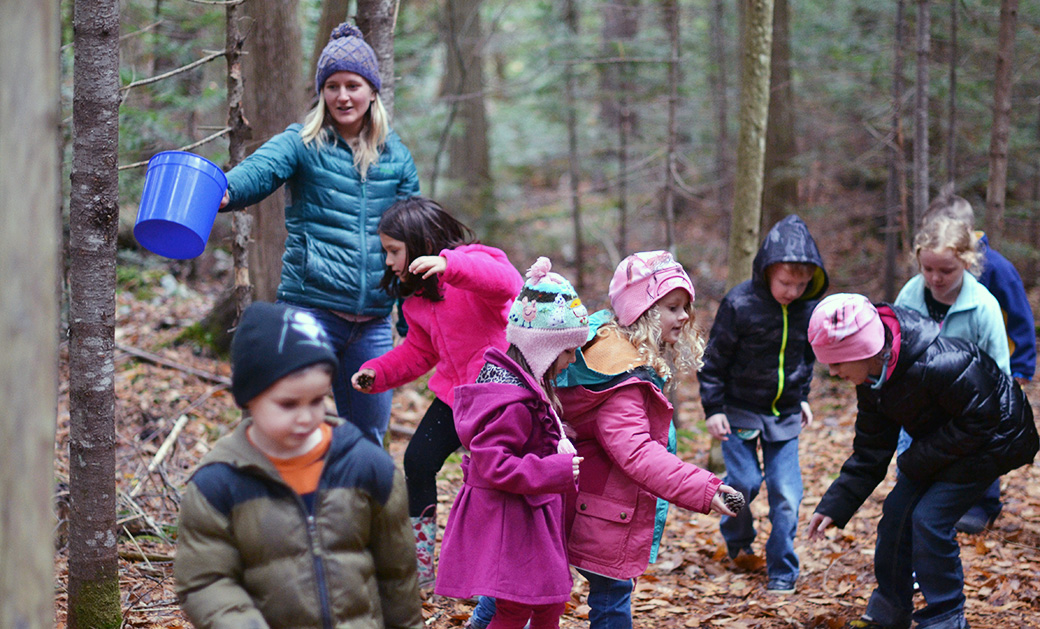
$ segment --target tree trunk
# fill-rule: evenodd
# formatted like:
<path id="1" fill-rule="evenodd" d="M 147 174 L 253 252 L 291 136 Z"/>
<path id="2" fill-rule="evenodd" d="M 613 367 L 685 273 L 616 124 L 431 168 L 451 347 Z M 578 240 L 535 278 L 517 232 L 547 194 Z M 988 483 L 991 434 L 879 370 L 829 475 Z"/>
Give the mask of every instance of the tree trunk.
<path id="1" fill-rule="evenodd" d="M 245 77 L 245 106 L 253 126 L 253 149 L 294 122 L 300 120 L 305 109 L 300 73 L 301 61 L 300 29 L 297 18 L 297 0 L 251 0 L 241 6 L 253 23 L 243 65 Z M 257 301 L 275 301 L 281 270 L 281 260 L 287 235 L 284 213 L 286 202 L 283 192 L 277 192 L 249 209 L 254 221 L 251 240 L 249 267 Z"/>
<path id="2" fill-rule="evenodd" d="M 116 245 L 118 206 L 119 4 L 116 0 L 88 2 L 74 3 L 74 28 L 73 161 L 71 175 L 70 224 L 70 430 L 69 441 L 70 481 L 68 627 L 94 629 L 121 625 L 116 534 L 114 347 Z"/>
<path id="3" fill-rule="evenodd" d="M 350 0 L 322 0 L 322 8 L 314 39 L 308 67 L 309 72 L 305 78 L 305 92 L 316 99 L 318 95 L 313 92 L 313 78 L 316 72 L 317 63 L 333 29 L 346 20 L 349 12 Z M 361 30 L 366 36 L 367 42 L 367 31 Z"/>
<path id="4" fill-rule="evenodd" d="M 629 203 L 628 185 L 629 169 L 629 150 L 634 112 L 632 110 L 627 92 L 622 92 L 620 96 L 620 120 L 618 127 L 619 154 L 618 159 L 618 228 L 617 249 L 624 254 L 628 249 L 628 225 Z"/>
<path id="5" fill-rule="evenodd" d="M 573 64 L 568 63 L 564 67 L 566 96 L 568 140 L 568 164 L 569 172 L 571 209 L 575 235 L 575 286 L 579 293 L 584 290 L 584 264 L 585 260 L 584 239 L 580 193 L 580 167 L 578 150 L 576 100 L 577 83 Z M 579 26 L 576 0 L 564 0 L 564 21 L 568 28 L 571 42 L 577 41 Z"/>
<path id="6" fill-rule="evenodd" d="M 617 58 L 626 56 L 629 43 L 634 40 L 639 31 L 640 0 L 619 0 L 610 2 L 605 2 L 600 5 L 602 23 L 600 32 L 601 42 L 601 53 L 604 58 Z M 600 87 L 599 118 L 605 128 L 615 128 L 622 123 L 623 109 L 621 97 L 627 95 L 632 89 L 628 64 L 622 63 L 606 63 L 600 65 L 599 81 Z M 638 121 L 633 111 L 631 124 L 636 125 Z"/>
<path id="7" fill-rule="evenodd" d="M 724 20 L 725 0 L 713 0 L 710 26 L 712 47 L 712 60 L 709 77 L 718 133 L 716 141 L 715 160 L 716 198 L 720 210 L 727 213 L 730 207 L 731 183 L 728 125 L 728 89 L 726 56 L 723 21 Z"/>
<path id="8" fill-rule="evenodd" d="M 1001 5 L 997 56 L 994 85 L 994 108 L 990 147 L 989 178 L 986 199 L 986 231 L 990 244 L 995 247 L 999 247 L 1003 237 L 1010 119 L 1011 107 L 1012 67 L 1018 10 L 1018 0 L 1002 0 Z"/>
<path id="9" fill-rule="evenodd" d="M 226 49 L 228 108 L 229 146 L 229 167 L 232 168 L 244 160 L 246 143 L 251 134 L 251 129 L 244 115 L 243 104 L 244 87 L 242 74 L 241 53 L 244 41 L 239 25 L 241 10 L 238 4 L 229 4 L 226 9 Z M 248 244 L 252 236 L 252 217 L 246 210 L 232 212 L 232 255 L 234 267 L 233 287 L 230 297 L 235 302 L 235 312 L 239 317 L 252 302 L 253 288 L 249 271 Z M 221 344 L 230 345 L 230 326 L 218 329 Z M 213 310 L 219 311 L 219 306 Z"/>
<path id="10" fill-rule="evenodd" d="M 910 225 L 915 227 L 926 210 L 929 202 L 929 137 L 928 133 L 929 117 L 929 68 L 931 11 L 930 0 L 917 0 L 917 54 L 915 96 L 915 110 L 913 167 L 914 175 L 912 215 Z"/>
<path id="11" fill-rule="evenodd" d="M 1034 174 L 1032 190 L 1033 207 L 1030 216 L 1030 243 L 1034 251 L 1040 250 L 1040 150 L 1034 150 Z M 1037 285 L 1037 278 L 1040 273 L 1040 257 L 1034 254 L 1031 258 L 1030 267 L 1030 272 L 1027 277 L 1023 277 L 1026 289 L 1031 289 Z M 1040 100 L 1037 111 L 1038 116 L 1035 134 L 1036 146 L 1040 148 Z"/>
<path id="12" fill-rule="evenodd" d="M 886 301 L 892 301 L 896 298 L 897 254 L 900 235 L 904 233 L 902 226 L 906 224 L 906 203 L 907 199 L 904 133 L 902 121 L 903 111 L 902 101 L 904 89 L 903 75 L 904 69 L 903 45 L 904 39 L 904 0 L 897 0 L 891 100 L 892 114 L 892 134 L 889 150 L 889 175 L 886 187 L 886 216 L 885 243 L 886 249 L 884 291 Z"/>
<path id="13" fill-rule="evenodd" d="M 948 112 L 946 143 L 946 173 L 948 182 L 953 184 L 956 180 L 956 154 L 957 108 L 956 103 L 957 83 L 958 45 L 957 37 L 958 33 L 958 0 L 950 0 L 950 44 L 949 79 Z"/>
<path id="14" fill-rule="evenodd" d="M 788 0 L 775 0 L 771 65 L 770 70 L 770 95 L 766 136 L 761 229 L 762 233 L 785 216 L 795 211 L 798 203 L 798 179 L 793 162 L 796 158 L 794 95 L 791 70 L 790 23 Z"/>
<path id="15" fill-rule="evenodd" d="M 356 23 L 363 33 L 366 41 L 373 48 L 378 60 L 382 85 L 380 95 L 391 121 L 394 113 L 394 85 L 395 81 L 394 70 L 394 36 L 398 7 L 398 0 L 358 0 Z"/>
<path id="16" fill-rule="evenodd" d="M 740 130 L 738 144 L 734 209 L 731 221 L 729 248 L 727 286 L 730 288 L 751 277 L 752 262 L 759 243 L 758 229 L 761 212 L 764 154 L 769 98 L 773 11 L 773 0 L 745 0 L 746 11 L 741 85 Z"/>
<path id="17" fill-rule="evenodd" d="M 482 0 L 447 0 L 445 27 L 447 54 L 445 95 L 456 102 L 457 117 L 448 142 L 449 169 L 448 174 L 460 183 L 450 196 L 448 207 L 456 208 L 469 224 L 474 226 L 483 239 L 492 241 L 496 238 L 497 224 L 484 97 L 483 63 L 484 57 L 484 38 L 481 14 Z"/>
<path id="18" fill-rule="evenodd" d="M 0 363 L 0 473 L 0 504 L 5 514 L 0 535 L 0 626 L 36 629 L 53 626 L 53 544 L 48 532 L 55 527 L 50 501 L 52 494 L 55 402 L 58 382 L 57 360 L 59 240 L 61 207 L 58 55 L 60 22 L 58 1 L 35 2 L 0 2 L 0 102 L 0 151 L 0 269 L 4 269 L 4 281 L 0 283 L 0 333 L 5 341 L 4 359 Z M 6 97 L 15 85 L 19 93 L 13 100 Z"/>
<path id="19" fill-rule="evenodd" d="M 680 43 L 679 18 L 679 9 L 678 0 L 664 0 L 663 5 L 664 20 L 667 27 L 670 46 L 668 69 L 668 82 L 669 86 L 667 143 L 665 164 L 664 195 L 665 248 L 675 255 L 675 217 L 676 159 L 678 136 L 676 111 L 678 106 Z"/>

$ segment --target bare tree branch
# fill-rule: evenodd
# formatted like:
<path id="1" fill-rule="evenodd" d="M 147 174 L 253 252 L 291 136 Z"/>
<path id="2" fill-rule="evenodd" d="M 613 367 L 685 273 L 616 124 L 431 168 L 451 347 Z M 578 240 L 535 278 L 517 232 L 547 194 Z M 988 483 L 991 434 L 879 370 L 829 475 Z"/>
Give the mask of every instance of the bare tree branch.
<path id="1" fill-rule="evenodd" d="M 159 75 L 145 79 L 135 81 L 120 88 L 121 93 L 128 91 L 133 88 L 157 82 L 187 71 L 227 54 L 225 50 L 221 50 L 210 54 L 193 62 L 181 67 Z M 223 4 L 222 2 L 216 4 Z"/>
<path id="2" fill-rule="evenodd" d="M 231 127 L 227 127 L 194 143 L 181 147 L 175 150 L 186 151 L 192 149 L 219 138 L 227 134 L 231 131 Z M 117 168 L 120 171 L 136 168 L 147 165 L 148 160 L 146 160 L 120 166 Z"/>

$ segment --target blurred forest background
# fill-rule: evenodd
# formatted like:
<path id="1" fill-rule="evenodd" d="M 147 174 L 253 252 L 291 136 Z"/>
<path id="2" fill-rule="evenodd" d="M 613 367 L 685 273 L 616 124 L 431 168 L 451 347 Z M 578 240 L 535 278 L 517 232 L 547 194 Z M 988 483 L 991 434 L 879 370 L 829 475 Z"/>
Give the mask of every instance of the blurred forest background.
<path id="1" fill-rule="evenodd" d="M 414 154 L 425 194 L 435 197 L 477 229 L 483 240 L 505 247 L 520 267 L 544 252 L 581 273 L 608 270 L 628 251 L 674 245 L 679 259 L 712 282 L 724 260 L 733 194 L 740 86 L 742 4 L 717 0 L 538 0 L 410 0 L 396 8 L 393 125 Z M 974 204 L 980 229 L 985 223 L 1000 4 L 976 1 L 881 3 L 846 0 L 775 1 L 772 77 L 762 217 L 764 227 L 790 212 L 801 213 L 823 242 L 855 225 L 860 253 L 837 260 L 836 286 L 877 292 L 881 259 L 867 254 L 882 252 L 886 209 L 898 202 L 902 250 L 912 233 L 911 158 L 914 149 L 916 25 L 920 4 L 929 5 L 931 25 L 927 73 L 928 199 L 948 180 Z M 243 5 L 245 115 L 253 127 L 246 153 L 302 115 L 313 101 L 313 66 L 331 26 L 358 11 L 348 0 L 251 0 Z M 143 184 L 145 160 L 158 151 L 188 146 L 224 128 L 227 118 L 225 65 L 220 58 L 168 79 L 123 90 L 119 127 L 121 263 L 134 266 L 170 265 L 136 248 L 130 230 Z M 1013 60 L 1004 239 L 991 233 L 991 241 L 1017 265 L 1030 287 L 1036 278 L 1040 166 L 1040 5 L 1025 2 L 1019 9 Z M 223 7 L 179 0 L 121 1 L 120 73 L 123 86 L 188 64 L 224 48 L 225 22 Z M 72 90 L 71 4 L 66 1 L 63 100 L 70 107 Z M 222 165 L 229 160 L 224 137 L 191 149 Z M 576 259 L 573 211 L 577 203 L 582 214 L 582 261 Z M 211 249 L 227 248 L 229 228 L 224 216 L 210 240 Z M 676 235 L 666 243 L 665 192 L 673 199 Z M 669 99 L 676 79 L 674 150 L 669 151 Z M 263 215 L 279 229 L 281 200 L 275 198 Z M 901 181 L 892 181 L 893 147 L 904 158 Z M 679 37 L 677 73 L 670 74 L 670 37 Z M 893 122 L 893 82 L 900 83 L 898 133 Z M 270 296 L 274 286 L 259 273 L 258 297 Z M 573 110 L 576 154 L 570 153 L 568 117 Z M 205 272 L 206 255 L 186 272 Z M 899 79 L 894 71 L 896 50 L 901 53 Z"/>

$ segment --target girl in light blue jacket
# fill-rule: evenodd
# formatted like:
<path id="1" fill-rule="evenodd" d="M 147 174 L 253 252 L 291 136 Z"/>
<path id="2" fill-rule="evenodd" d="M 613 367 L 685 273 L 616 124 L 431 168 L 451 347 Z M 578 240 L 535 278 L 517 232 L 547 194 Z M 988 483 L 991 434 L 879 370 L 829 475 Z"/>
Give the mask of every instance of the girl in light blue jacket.
<path id="1" fill-rule="evenodd" d="M 228 188 L 221 210 L 239 210 L 266 198 L 284 184 L 287 190 L 285 221 L 288 232 L 277 299 L 309 311 L 325 327 L 341 366 L 333 388 L 338 414 L 380 444 L 388 426 L 392 391 L 370 396 L 354 390 L 348 379 L 366 361 L 382 355 L 393 347 L 390 316 L 394 300 L 380 287 L 384 266 L 377 226 L 384 211 L 395 201 L 419 194 L 418 174 L 411 154 L 391 128 L 379 95 L 381 83 L 376 55 L 357 28 L 345 22 L 334 29 L 317 65 L 315 87 L 320 99 L 301 125 L 296 123 L 272 138 L 227 174 Z"/>
<path id="2" fill-rule="evenodd" d="M 1002 313 L 996 299 L 976 278 L 974 274 L 980 272 L 979 257 L 971 230 L 967 223 L 946 217 L 932 219 L 914 238 L 914 254 L 921 272 L 909 280 L 900 291 L 894 304 L 912 309 L 939 322 L 942 336 L 969 340 L 990 355 L 1004 372 L 1010 374 L 1009 351 Z"/>

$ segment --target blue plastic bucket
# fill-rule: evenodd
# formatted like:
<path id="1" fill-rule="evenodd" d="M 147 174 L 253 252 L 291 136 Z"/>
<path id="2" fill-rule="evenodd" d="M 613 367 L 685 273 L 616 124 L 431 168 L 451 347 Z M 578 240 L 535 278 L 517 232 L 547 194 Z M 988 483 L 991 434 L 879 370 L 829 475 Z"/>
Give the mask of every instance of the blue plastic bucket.
<path id="1" fill-rule="evenodd" d="M 136 240 L 149 251 L 168 258 L 185 259 L 196 257 L 203 252 L 227 185 L 226 177 L 220 168 L 208 160 L 192 153 L 180 151 L 164 151 L 156 154 L 149 160 L 144 188 L 134 230 Z"/>

